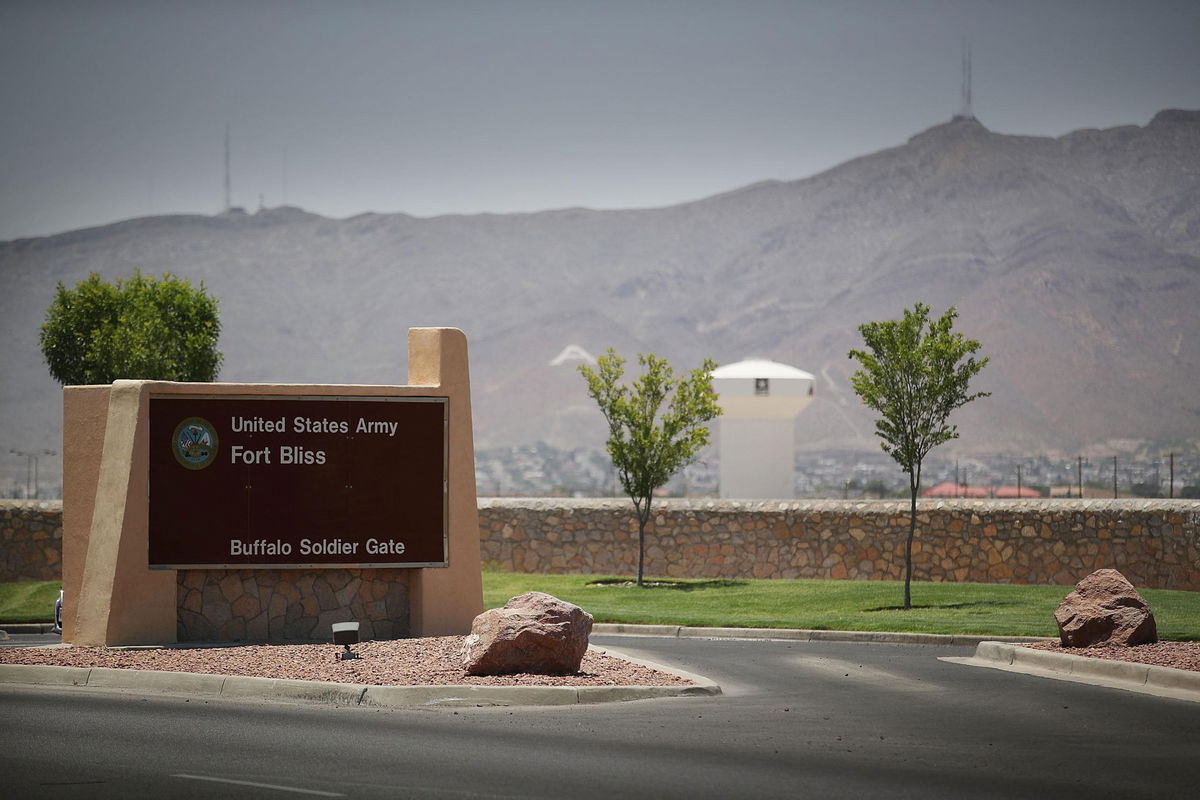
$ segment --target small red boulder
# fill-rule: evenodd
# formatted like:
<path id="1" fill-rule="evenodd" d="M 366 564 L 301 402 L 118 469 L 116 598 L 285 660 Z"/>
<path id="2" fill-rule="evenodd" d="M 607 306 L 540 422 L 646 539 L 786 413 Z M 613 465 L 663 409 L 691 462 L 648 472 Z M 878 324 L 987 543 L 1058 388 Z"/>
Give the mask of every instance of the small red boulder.
<path id="1" fill-rule="evenodd" d="M 1157 642 L 1156 622 L 1150 607 L 1133 586 L 1119 571 L 1112 569 L 1100 569 L 1082 579 L 1055 611 L 1062 647 L 1087 647 L 1100 644 L 1117 644 L 1129 646 Z"/>
<path id="2" fill-rule="evenodd" d="M 578 672 L 582 658 L 587 649 L 593 622 L 592 616 L 577 606 L 541 592 L 531 592 L 512 599 L 502 608 L 486 611 L 474 619 L 471 634 L 467 637 L 462 650 L 463 667 L 469 675 L 538 674 L 568 674 Z"/>

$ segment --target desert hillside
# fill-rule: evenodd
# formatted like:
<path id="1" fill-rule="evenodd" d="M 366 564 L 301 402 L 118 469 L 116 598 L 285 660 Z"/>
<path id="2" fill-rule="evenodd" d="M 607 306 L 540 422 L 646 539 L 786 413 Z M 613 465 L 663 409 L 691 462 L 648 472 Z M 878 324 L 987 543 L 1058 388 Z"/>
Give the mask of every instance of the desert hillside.
<path id="1" fill-rule="evenodd" d="M 1112 441 L 1197 439 L 1200 427 L 1200 111 L 1163 111 L 1145 126 L 1078 131 L 1057 139 L 1004 135 L 963 117 L 927 130 L 896 147 L 870 154 L 804 180 L 762 183 L 673 207 L 622 211 L 560 210 L 533 214 L 414 217 L 368 214 L 337 221 L 287 207 L 212 216 L 163 216 L 0 244 L 0 318 L 4 379 L 0 384 L 0 441 L 7 450 L 61 450 L 61 397 L 37 350 L 38 327 L 58 281 L 72 285 L 93 270 L 108 278 L 164 270 L 204 283 L 221 302 L 225 381 L 404 382 L 406 328 L 427 325 L 459 326 L 470 336 L 477 447 L 545 441 L 560 447 L 599 445 L 604 428 L 571 364 L 549 364 L 572 343 L 596 354 L 611 346 L 625 355 L 649 349 L 686 367 L 709 355 L 725 363 L 756 355 L 791 363 L 818 375 L 817 399 L 798 423 L 798 440 L 805 449 L 876 449 L 870 419 L 849 388 L 847 351 L 858 344 L 858 323 L 894 317 L 920 299 L 939 312 L 957 305 L 960 331 L 981 341 L 992 360 L 979 385 L 994 395 L 961 412 L 959 449 L 977 453 L 1066 451 Z M 24 461 L 8 456 L 9 471 L 24 477 Z M 58 467 L 46 458 L 47 479 Z"/>

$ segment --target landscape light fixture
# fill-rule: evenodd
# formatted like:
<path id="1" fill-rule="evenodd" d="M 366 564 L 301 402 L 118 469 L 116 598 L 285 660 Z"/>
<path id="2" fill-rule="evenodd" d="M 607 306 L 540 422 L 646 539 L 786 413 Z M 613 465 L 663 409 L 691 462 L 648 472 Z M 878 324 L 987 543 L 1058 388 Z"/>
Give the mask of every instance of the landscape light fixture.
<path id="1" fill-rule="evenodd" d="M 353 622 L 332 623 L 333 644 L 338 645 L 343 645 L 344 651 L 335 656 L 335 660 L 347 660 L 361 658 L 350 650 L 350 645 L 359 643 L 359 622 Z"/>

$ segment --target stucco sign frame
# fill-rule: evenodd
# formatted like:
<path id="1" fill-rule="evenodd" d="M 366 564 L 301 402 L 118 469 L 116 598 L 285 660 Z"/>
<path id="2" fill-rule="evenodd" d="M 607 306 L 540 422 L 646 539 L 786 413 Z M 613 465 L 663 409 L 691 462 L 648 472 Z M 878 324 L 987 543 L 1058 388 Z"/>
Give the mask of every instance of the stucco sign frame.
<path id="1" fill-rule="evenodd" d="M 177 579 L 186 569 L 149 567 L 151 468 L 151 404 L 159 399 L 201 396 L 223 398 L 253 397 L 335 400 L 350 397 L 380 404 L 441 397 L 445 402 L 444 474 L 439 466 L 436 478 L 444 481 L 445 566 L 407 565 L 409 634 L 417 637 L 468 634 L 473 618 L 483 611 L 467 338 L 455 328 L 413 328 L 408 330 L 408 383 L 403 385 L 365 385 L 189 383 L 120 380 L 109 386 L 72 386 L 64 388 L 64 505 L 63 528 L 64 642 L 79 645 L 130 645 L 171 643 L 177 640 Z M 225 440 L 213 455 L 202 446 L 166 456 L 176 468 L 212 469 L 212 459 L 231 458 L 231 445 L 247 448 L 249 443 Z M 301 447 L 300 460 L 321 449 L 316 443 L 264 441 L 256 448 L 272 448 L 272 460 L 278 460 L 280 446 Z M 278 564 L 256 573 L 255 565 L 236 564 L 227 572 L 243 581 L 282 568 Z M 202 445 L 205 431 L 202 426 L 193 431 Z M 174 421 L 169 437 L 187 418 Z M 336 564 L 337 569 L 357 570 L 355 566 Z"/>

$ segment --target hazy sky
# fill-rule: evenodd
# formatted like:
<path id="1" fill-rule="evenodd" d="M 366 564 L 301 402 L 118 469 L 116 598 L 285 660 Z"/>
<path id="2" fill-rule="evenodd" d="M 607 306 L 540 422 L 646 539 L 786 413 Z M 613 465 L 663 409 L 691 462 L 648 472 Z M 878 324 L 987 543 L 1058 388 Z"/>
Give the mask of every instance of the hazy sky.
<path id="1" fill-rule="evenodd" d="M 975 114 L 990 130 L 1057 136 L 1078 128 L 1146 123 L 1162 107 L 1200 108 L 1200 1 L 1135 0 L 729 0 L 492 0 L 289 2 L 262 0 L 166 2 L 0 2 L 0 240 L 45 234 L 149 214 L 218 212 L 223 207 L 224 128 L 232 130 L 233 203 L 252 209 L 286 203 L 338 218 L 368 211 L 416 214 L 532 211 L 563 207 L 622 208 L 674 204 L 763 180 L 803 178 L 853 157 L 894 145 L 958 112 L 962 40 L 973 44 Z"/>

